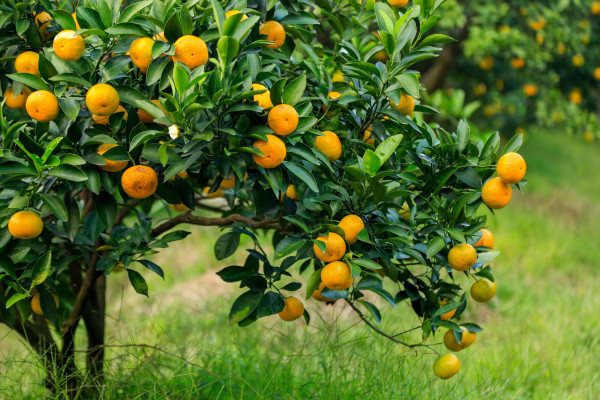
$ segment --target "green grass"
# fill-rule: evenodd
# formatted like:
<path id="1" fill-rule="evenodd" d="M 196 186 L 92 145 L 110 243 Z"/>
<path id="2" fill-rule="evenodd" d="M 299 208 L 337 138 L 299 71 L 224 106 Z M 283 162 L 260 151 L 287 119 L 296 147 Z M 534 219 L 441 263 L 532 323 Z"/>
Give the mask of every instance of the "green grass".
<path id="1" fill-rule="evenodd" d="M 600 185 L 594 185 L 600 165 L 597 145 L 584 144 L 562 135 L 530 134 L 522 151 L 528 162 L 526 197 L 515 192 L 512 203 L 489 220 L 495 239 L 495 248 L 503 252 L 494 265 L 499 291 L 495 299 L 487 305 L 472 304 L 464 317 L 485 327 L 473 346 L 458 354 L 462 364 L 460 374 L 446 382 L 435 378 L 430 367 L 436 356 L 429 354 L 407 355 L 402 349 L 371 331 L 342 303 L 330 306 L 306 302 L 314 320 L 308 328 L 301 322 L 287 324 L 272 316 L 248 328 L 231 327 L 226 320 L 231 302 L 241 291 L 234 285 L 222 283 L 213 273 L 221 267 L 241 260 L 242 254 L 224 262 L 216 262 L 211 252 L 216 230 L 193 229 L 195 234 L 157 257 L 167 276 L 166 282 L 148 275 L 151 298 L 135 295 L 123 275 L 110 277 L 108 342 L 112 344 L 146 343 L 184 357 L 195 365 L 161 352 L 134 348 L 109 349 L 108 385 L 102 398 L 195 399 L 593 399 L 599 398 L 600 350 L 600 297 L 595 293 L 600 281 L 597 270 L 600 204 Z M 0 398 L 43 398 L 42 372 L 34 358 L 14 335 L 1 330 L 0 339 Z M 378 302 L 384 309 L 383 330 L 397 332 L 416 325 L 415 317 L 405 304 L 395 309 Z"/>

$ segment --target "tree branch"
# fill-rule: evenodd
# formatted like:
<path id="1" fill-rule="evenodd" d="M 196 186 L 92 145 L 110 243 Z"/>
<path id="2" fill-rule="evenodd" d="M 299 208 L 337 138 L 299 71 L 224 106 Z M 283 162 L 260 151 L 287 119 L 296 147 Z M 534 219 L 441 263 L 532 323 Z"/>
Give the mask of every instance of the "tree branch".
<path id="1" fill-rule="evenodd" d="M 92 256 L 92 260 L 91 265 L 87 268 L 85 277 L 76 295 L 75 302 L 73 309 L 68 320 L 62 323 L 61 329 L 63 333 L 75 327 L 81 314 L 83 308 L 87 300 L 90 289 L 96 277 L 95 269 L 98 261 L 98 256 L 96 252 Z"/>
<path id="2" fill-rule="evenodd" d="M 152 237 L 156 237 L 180 224 L 184 223 L 203 226 L 229 226 L 237 222 L 248 225 L 252 228 L 257 229 L 275 229 L 279 230 L 283 229 L 279 218 L 273 219 L 269 218 L 257 219 L 250 218 L 237 214 L 233 214 L 226 217 L 208 218 L 209 217 L 192 216 L 188 210 L 188 212 L 178 215 L 173 218 L 166 221 L 152 229 L 151 234 Z"/>

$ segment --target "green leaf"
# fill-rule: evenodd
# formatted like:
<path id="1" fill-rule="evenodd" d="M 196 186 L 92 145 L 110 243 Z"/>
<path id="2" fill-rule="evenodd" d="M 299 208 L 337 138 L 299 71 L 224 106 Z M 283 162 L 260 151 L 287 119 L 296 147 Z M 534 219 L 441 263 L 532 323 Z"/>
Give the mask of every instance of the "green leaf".
<path id="1" fill-rule="evenodd" d="M 395 135 L 390 137 L 385 140 L 376 148 L 375 153 L 379 158 L 382 165 L 387 161 L 396 150 L 403 138 L 403 135 L 399 134 L 400 135 Z"/>
<path id="2" fill-rule="evenodd" d="M 306 285 L 306 290 L 305 299 L 308 300 L 312 295 L 315 290 L 317 290 L 321 282 L 321 274 L 322 268 L 314 271 L 309 278 Z"/>
<path id="3" fill-rule="evenodd" d="M 38 193 L 38 195 L 42 200 L 47 207 L 52 211 L 57 218 L 63 221 L 68 221 L 68 212 L 66 207 L 62 199 L 55 195 Z"/>
<path id="4" fill-rule="evenodd" d="M 141 264 L 148 269 L 153 272 L 160 276 L 160 277 L 164 279 L 164 273 L 161 267 L 149 260 L 136 260 L 137 262 Z"/>
<path id="5" fill-rule="evenodd" d="M 291 236 L 287 236 L 278 243 L 275 249 L 275 259 L 279 259 L 293 253 L 300 248 L 306 243 L 306 239 Z"/>
<path id="6" fill-rule="evenodd" d="M 396 77 L 397 79 L 409 95 L 414 98 L 420 98 L 420 89 L 419 91 L 420 85 L 418 79 L 414 74 L 410 73 L 405 73 Z"/>
<path id="7" fill-rule="evenodd" d="M 363 167 L 364 171 L 370 175 L 375 175 L 381 166 L 381 161 L 377 154 L 370 149 L 367 149 L 364 154 L 363 159 Z"/>
<path id="8" fill-rule="evenodd" d="M 219 40 L 217 44 L 217 50 L 223 67 L 228 66 L 237 54 L 239 50 L 239 44 L 238 40 L 233 37 L 229 36 L 222 36 Z"/>
<path id="9" fill-rule="evenodd" d="M 38 259 L 34 265 L 32 269 L 31 276 L 32 281 L 30 289 L 44 282 L 50 273 L 52 269 L 51 265 L 52 253 L 51 251 L 48 251 Z"/>
<path id="10" fill-rule="evenodd" d="M 378 270 L 383 268 L 381 265 L 371 260 L 367 259 L 353 259 L 351 262 L 371 270 Z"/>
<path id="11" fill-rule="evenodd" d="M 79 168 L 72 165 L 66 164 L 62 164 L 50 170 L 50 175 L 55 176 L 59 178 L 71 181 L 79 182 L 86 181 L 88 178 L 86 174 Z"/>
<path id="12" fill-rule="evenodd" d="M 50 81 L 55 82 L 63 82 L 74 83 L 82 86 L 88 89 L 92 87 L 92 84 L 87 80 L 79 75 L 71 73 L 64 73 L 62 74 L 56 75 L 51 78 L 50 77 Z"/>
<path id="13" fill-rule="evenodd" d="M 129 280 L 136 293 L 144 295 L 148 297 L 148 287 L 147 283 L 140 273 L 134 270 L 127 268 L 126 271 L 127 271 Z"/>
<path id="14" fill-rule="evenodd" d="M 308 186 L 313 192 L 319 193 L 319 189 L 316 181 L 313 175 L 304 167 L 298 164 L 292 163 L 293 162 L 284 161 L 283 164 L 290 172 L 296 176 Z"/>
<path id="15" fill-rule="evenodd" d="M 35 75 L 27 73 L 17 73 L 13 74 L 7 74 L 6 77 L 12 80 L 22 83 L 27 86 L 33 89 L 51 91 L 50 87 L 39 77 Z"/>
<path id="16" fill-rule="evenodd" d="M 421 48 L 434 44 L 444 43 L 455 42 L 456 40 L 446 35 L 440 34 L 433 34 L 429 36 L 422 40 L 418 47 L 419 48 Z"/>
<path id="17" fill-rule="evenodd" d="M 251 268 L 239 266 L 229 266 L 217 272 L 217 274 L 223 281 L 228 282 L 236 282 L 245 280 L 254 276 L 258 275 L 257 271 Z"/>
<path id="18" fill-rule="evenodd" d="M 76 121 L 79 114 L 80 108 L 80 102 L 73 98 L 60 98 L 59 101 L 60 106 L 63 111 L 71 121 Z"/>
<path id="19" fill-rule="evenodd" d="M 12 295 L 6 302 L 5 308 L 7 309 L 19 301 L 25 299 L 29 297 L 29 295 L 22 293 L 16 293 Z"/>
<path id="20" fill-rule="evenodd" d="M 287 104 L 292 106 L 296 105 L 303 96 L 306 86 L 307 80 L 306 75 L 302 75 L 293 80 L 287 85 L 283 91 L 282 98 L 283 104 Z"/>
<path id="21" fill-rule="evenodd" d="M 426 250 L 426 258 L 430 258 L 434 256 L 440 252 L 445 246 L 445 242 L 443 238 L 439 236 L 435 236 L 427 245 Z"/>
<path id="22" fill-rule="evenodd" d="M 261 299 L 257 309 L 257 318 L 260 318 L 276 314 L 280 312 L 284 309 L 285 305 L 285 301 L 282 295 L 274 291 L 270 291 L 265 293 Z"/>
<path id="23" fill-rule="evenodd" d="M 109 27 L 105 29 L 105 32 L 113 36 L 126 35 L 145 37 L 149 36 L 149 32 L 141 25 L 135 23 L 131 23 L 119 23 Z"/>
<path id="24" fill-rule="evenodd" d="M 134 18 L 140 11 L 152 4 L 155 0 L 144 0 L 146 1 L 141 1 L 134 3 L 130 5 L 122 12 L 121 12 L 117 22 L 120 23 L 128 22 Z"/>
<path id="25" fill-rule="evenodd" d="M 258 306 L 263 296 L 263 293 L 258 292 L 250 290 L 244 293 L 237 298 L 234 302 L 232 306 L 230 311 L 229 318 L 230 323 L 237 323 L 241 321 L 254 311 Z"/>
<path id="26" fill-rule="evenodd" d="M 117 204 L 116 200 L 114 196 L 106 192 L 103 192 L 93 200 L 96 206 L 96 210 L 100 219 L 108 232 L 111 230 L 114 224 L 115 220 L 117 216 Z"/>
<path id="27" fill-rule="evenodd" d="M 212 2 L 213 13 L 219 32 L 220 36 L 224 36 L 223 30 L 223 26 L 225 22 L 226 18 L 225 13 L 218 0 L 211 0 Z"/>
<path id="28" fill-rule="evenodd" d="M 523 135 L 521 134 L 515 134 L 511 139 L 505 146 L 502 154 L 506 154 L 512 152 L 516 152 L 519 150 L 523 143 Z"/>
<path id="29" fill-rule="evenodd" d="M 500 253 L 499 251 L 492 251 L 488 252 L 484 252 L 478 253 L 477 262 L 478 263 L 484 264 L 488 264 L 498 257 Z"/>
<path id="30" fill-rule="evenodd" d="M 240 233 L 236 232 L 228 232 L 217 239 L 214 250 L 216 258 L 220 260 L 224 259 L 234 254 L 237 249 L 239 245 L 240 239 Z"/>
<path id="31" fill-rule="evenodd" d="M 381 323 L 381 314 L 378 308 L 373 304 L 367 301 L 363 300 L 356 300 L 367 309 L 375 319 L 378 325 L 379 324 Z"/>
<path id="32" fill-rule="evenodd" d="M 458 125 L 457 130 L 457 142 L 456 147 L 459 153 L 462 153 L 468 144 L 470 132 L 470 127 L 465 119 L 461 119 Z"/>

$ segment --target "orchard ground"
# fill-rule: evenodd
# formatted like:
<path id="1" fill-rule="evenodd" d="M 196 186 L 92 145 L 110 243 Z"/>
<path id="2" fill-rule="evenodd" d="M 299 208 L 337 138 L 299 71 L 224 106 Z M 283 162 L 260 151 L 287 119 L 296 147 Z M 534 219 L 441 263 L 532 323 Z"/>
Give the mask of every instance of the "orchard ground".
<path id="1" fill-rule="evenodd" d="M 191 227 L 193 235 L 158 255 L 166 274 L 166 283 L 146 272 L 151 298 L 136 295 L 123 273 L 110 276 L 108 297 L 121 300 L 108 302 L 107 341 L 110 345 L 142 344 L 158 345 L 161 349 L 191 361 L 195 366 L 173 356 L 149 348 L 119 347 L 109 348 L 106 399 L 138 398 L 258 399 L 596 399 L 600 394 L 600 307 L 598 266 L 600 233 L 600 186 L 595 185 L 600 164 L 597 144 L 590 145 L 559 134 L 529 132 L 521 152 L 528 162 L 526 197 L 515 192 L 511 204 L 499 212 L 502 218 L 491 218 L 489 228 L 494 233 L 495 248 L 503 252 L 493 266 L 499 293 L 489 304 L 470 303 L 466 318 L 485 327 L 473 345 L 459 354 L 463 367 L 456 377 L 446 382 L 436 378 L 431 370 L 434 355 L 419 355 L 416 360 L 390 341 L 373 333 L 343 302 L 329 307 L 311 300 L 305 303 L 314 315 L 309 328 L 301 320 L 286 324 L 274 315 L 247 329 L 228 325 L 228 307 L 240 292 L 235 286 L 222 282 L 215 272 L 222 267 L 243 260 L 242 252 L 225 261 L 215 261 L 212 248 L 217 229 Z M 6 326 L 0 326 L 0 399 L 41 399 L 48 395 L 40 384 L 44 373 L 36 358 Z M 402 302 L 400 314 L 393 312 L 378 299 L 372 299 L 384 308 L 383 325 L 386 332 L 398 332 L 417 325 L 413 312 Z M 441 343 L 441 334 L 429 343 Z M 442 346 L 434 347 L 446 354 Z"/>

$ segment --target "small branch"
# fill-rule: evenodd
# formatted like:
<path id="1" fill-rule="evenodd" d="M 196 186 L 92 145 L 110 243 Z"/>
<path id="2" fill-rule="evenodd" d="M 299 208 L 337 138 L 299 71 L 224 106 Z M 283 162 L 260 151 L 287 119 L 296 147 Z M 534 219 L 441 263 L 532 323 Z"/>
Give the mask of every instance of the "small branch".
<path id="1" fill-rule="evenodd" d="M 92 264 L 87 268 L 85 277 L 78 292 L 77 293 L 74 306 L 69 318 L 69 319 L 64 322 L 61 327 L 62 332 L 66 332 L 76 326 L 84 305 L 87 300 L 90 289 L 96 277 L 95 271 L 98 260 L 98 256 L 95 252 L 92 256 Z"/>
<path id="2" fill-rule="evenodd" d="M 125 204 L 122 209 L 118 213 L 114 223 L 114 227 L 115 226 L 121 225 L 123 221 L 137 205 L 139 202 L 138 200 L 134 200 L 131 204 Z"/>
<path id="3" fill-rule="evenodd" d="M 156 237 L 180 224 L 184 223 L 203 226 L 229 226 L 237 222 L 249 225 L 251 228 L 258 229 L 283 229 L 280 223 L 280 219 L 273 219 L 269 218 L 259 219 L 255 219 L 242 216 L 238 214 L 233 214 L 226 217 L 214 218 L 210 218 L 191 215 L 189 211 L 188 212 L 178 215 L 155 227 L 151 232 L 151 237 Z"/>

